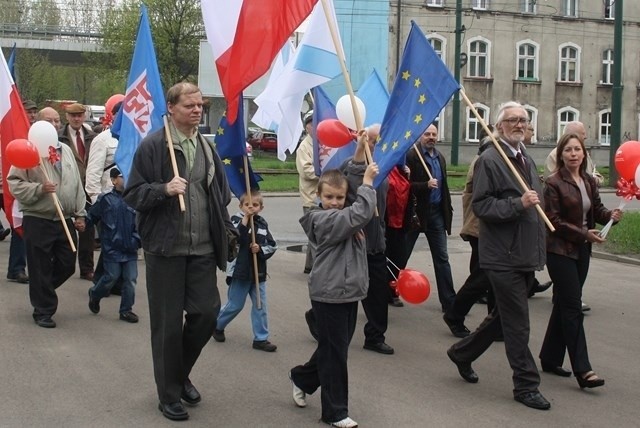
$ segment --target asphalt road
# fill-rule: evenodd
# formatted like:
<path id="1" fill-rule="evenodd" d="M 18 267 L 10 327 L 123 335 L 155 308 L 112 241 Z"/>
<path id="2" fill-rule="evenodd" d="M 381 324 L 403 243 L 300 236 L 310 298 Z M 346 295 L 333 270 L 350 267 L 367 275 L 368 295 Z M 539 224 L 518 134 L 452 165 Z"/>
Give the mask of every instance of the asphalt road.
<path id="1" fill-rule="evenodd" d="M 314 343 L 307 331 L 302 313 L 309 307 L 306 278 L 302 271 L 305 255 L 284 248 L 305 241 L 297 221 L 301 211 L 297 197 L 266 197 L 264 213 L 282 247 L 269 262 L 268 299 L 272 340 L 279 348 L 275 354 L 252 350 L 248 306 L 226 330 L 226 343 L 209 342 L 191 376 L 203 396 L 202 404 L 190 410 L 191 420 L 180 424 L 167 421 L 158 410 L 151 362 L 144 264 L 141 260 L 135 308 L 142 322 L 131 325 L 118 320 L 118 297 L 104 299 L 100 315 L 90 314 L 87 305 L 88 282 L 75 276 L 59 289 L 58 328 L 50 330 L 37 327 L 32 321 L 27 286 L 0 279 L 0 427 L 148 427 L 185 425 L 201 427 L 317 427 L 320 414 L 319 392 L 308 398 L 308 408 L 300 409 L 293 406 L 287 372 L 292 366 L 304 362 L 314 350 Z M 433 427 L 523 427 L 527 426 L 576 427 L 639 427 L 640 409 L 637 404 L 640 371 L 636 366 L 640 352 L 638 266 L 593 258 L 583 298 L 594 309 L 584 317 L 592 366 L 607 381 L 604 387 L 594 390 L 580 390 L 575 379 L 542 374 L 541 392 L 553 403 L 550 412 L 528 409 L 512 399 L 511 375 L 501 342 L 494 345 L 473 365 L 481 379 L 475 386 L 463 381 L 444 352 L 455 340 L 443 323 L 435 290 L 425 304 L 391 308 L 387 342 L 396 349 L 396 355 L 386 356 L 362 350 L 364 315 L 360 310 L 358 326 L 350 350 L 350 416 L 366 427 L 426 426 Z M 537 356 L 551 308 L 550 291 L 530 299 L 532 353 Z M 464 282 L 468 269 L 469 247 L 454 235 L 449 242 L 451 264 L 456 288 Z M 421 238 L 408 265 L 433 278 L 432 264 L 425 240 Z M 479 324 L 487 308 L 477 304 L 466 321 L 471 329 Z M 0 272 L 5 273 L 9 242 L 0 242 Z M 225 301 L 226 284 L 218 277 L 218 285 Z M 546 271 L 537 275 L 541 281 L 547 280 Z M 458 197 L 453 197 L 460 215 Z M 616 206 L 615 196 L 607 206 Z"/>

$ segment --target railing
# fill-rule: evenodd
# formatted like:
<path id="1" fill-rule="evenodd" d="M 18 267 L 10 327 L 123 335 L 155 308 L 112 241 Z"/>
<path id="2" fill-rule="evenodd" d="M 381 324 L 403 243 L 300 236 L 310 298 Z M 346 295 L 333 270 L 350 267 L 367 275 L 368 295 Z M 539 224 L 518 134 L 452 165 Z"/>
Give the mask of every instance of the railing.
<path id="1" fill-rule="evenodd" d="M 7 38 L 11 37 L 23 39 L 49 40 L 58 41 L 67 41 L 88 42 L 102 40 L 104 36 L 99 33 L 87 32 L 86 30 L 72 27 L 49 26 L 45 25 L 38 26 L 19 24 L 10 24 L 4 23 L 0 25 L 0 37 Z"/>

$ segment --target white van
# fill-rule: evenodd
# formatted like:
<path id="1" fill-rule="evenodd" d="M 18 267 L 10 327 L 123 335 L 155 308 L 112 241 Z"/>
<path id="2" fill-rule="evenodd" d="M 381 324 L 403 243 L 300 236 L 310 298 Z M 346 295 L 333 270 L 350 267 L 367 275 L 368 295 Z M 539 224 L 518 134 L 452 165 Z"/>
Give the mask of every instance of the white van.
<path id="1" fill-rule="evenodd" d="M 105 115 L 105 107 L 101 105 L 86 105 L 86 117 L 85 121 L 90 122 L 97 124 L 101 122 L 101 120 Z"/>

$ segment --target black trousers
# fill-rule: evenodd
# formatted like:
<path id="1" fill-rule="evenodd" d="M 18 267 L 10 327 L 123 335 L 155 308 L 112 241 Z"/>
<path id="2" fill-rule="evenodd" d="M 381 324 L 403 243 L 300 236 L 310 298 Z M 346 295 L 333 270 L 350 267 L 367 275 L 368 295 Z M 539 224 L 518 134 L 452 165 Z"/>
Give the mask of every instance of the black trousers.
<path id="1" fill-rule="evenodd" d="M 388 324 L 388 315 L 389 289 L 386 265 L 386 258 L 384 253 L 367 254 L 369 281 L 369 287 L 367 297 L 362 301 L 362 305 L 367 318 L 367 322 L 364 327 L 365 343 L 372 344 L 381 343 L 385 341 L 385 335 Z"/>
<path id="2" fill-rule="evenodd" d="M 182 388 L 203 348 L 211 338 L 220 308 L 220 298 L 216 282 L 216 265 L 213 255 L 166 257 L 145 253 L 146 273 L 150 318 L 152 353 L 155 379 L 160 402 L 167 404 L 180 401 Z"/>
<path id="3" fill-rule="evenodd" d="M 557 254 L 547 253 L 547 268 L 553 283 L 553 306 L 546 333 L 539 356 L 542 362 L 554 366 L 561 366 L 567 349 L 574 374 L 580 374 L 592 370 L 589 360 L 586 339 L 583 322 L 584 316 L 581 309 L 582 295 L 582 289 L 587 276 L 590 262 L 590 245 L 584 243 L 579 250 L 579 256 L 577 260 Z"/>
<path id="4" fill-rule="evenodd" d="M 406 267 L 410 255 L 407 242 L 407 230 L 400 228 L 401 229 L 388 227 L 385 230 L 385 235 L 386 247 L 385 254 L 398 268 L 390 264 L 389 267 L 395 277 L 398 276 L 399 269 L 403 269 Z M 390 276 L 390 280 L 394 278 Z"/>
<path id="5" fill-rule="evenodd" d="M 94 261 L 95 241 L 94 234 L 96 229 L 92 226 L 86 228 L 85 231 L 78 233 L 78 263 L 81 275 L 85 275 L 94 272 Z"/>
<path id="6" fill-rule="evenodd" d="M 455 358 L 463 362 L 473 362 L 483 354 L 500 334 L 503 333 L 506 354 L 510 365 L 513 371 L 514 396 L 525 392 L 534 392 L 538 390 L 540 379 L 536 364 L 528 346 L 530 329 L 528 305 L 528 290 L 533 284 L 534 272 L 500 271 L 485 270 L 493 288 L 496 306 L 480 325 L 475 332 L 453 345 L 452 348 Z"/>
<path id="7" fill-rule="evenodd" d="M 31 303 L 34 309 L 32 316 L 36 319 L 46 316 L 51 316 L 55 314 L 58 304 L 58 298 L 55 290 L 65 282 L 75 271 L 75 265 L 76 255 L 72 250 L 61 221 L 54 221 L 26 215 L 23 219 L 23 235 L 26 248 L 27 260 L 29 267 L 29 293 Z M 77 239 L 73 222 L 68 218 L 66 222 L 75 246 Z"/>
<path id="8" fill-rule="evenodd" d="M 354 302 L 341 304 L 334 304 L 311 301 L 316 320 L 318 335 L 318 341 L 317 348 L 307 363 L 294 367 L 291 371 L 291 377 L 296 386 L 309 395 L 321 387 L 322 420 L 327 423 L 335 422 L 348 417 L 348 369 L 347 362 L 349 345 L 353 336 L 356 324 L 358 303 Z"/>
<path id="9" fill-rule="evenodd" d="M 463 323 L 472 306 L 483 296 L 490 292 L 491 297 L 487 306 L 490 313 L 494 305 L 493 293 L 491 289 L 491 284 L 485 272 L 481 269 L 479 264 L 478 243 L 478 238 L 470 236 L 468 241 L 472 249 L 469 265 L 470 274 L 463 285 L 458 291 L 455 297 L 453 305 L 446 311 L 446 316 L 450 321 Z"/>

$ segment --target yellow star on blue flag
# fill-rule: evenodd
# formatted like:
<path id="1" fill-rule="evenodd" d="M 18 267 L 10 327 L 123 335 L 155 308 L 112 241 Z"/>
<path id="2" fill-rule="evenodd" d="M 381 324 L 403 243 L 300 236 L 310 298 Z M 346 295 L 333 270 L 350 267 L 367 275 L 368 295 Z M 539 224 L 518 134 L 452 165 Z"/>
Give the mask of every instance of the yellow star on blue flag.
<path id="1" fill-rule="evenodd" d="M 378 164 L 380 171 L 374 182 L 374 187 L 378 186 L 386 177 L 396 164 L 400 164 L 404 157 L 415 141 L 434 120 L 460 87 L 448 69 L 432 48 L 428 40 L 418 26 L 413 22 L 405 47 L 402 59 L 381 127 L 380 143 L 375 146 L 373 158 Z"/>
<path id="2" fill-rule="evenodd" d="M 225 113 L 222 115 L 215 139 L 215 143 L 218 154 L 222 160 L 230 189 L 235 196 L 239 198 L 242 194 L 246 193 L 246 184 L 244 168 L 244 156 L 246 156 L 246 142 L 244 122 L 243 101 L 241 92 L 239 104 L 238 117 L 233 124 L 229 124 Z M 250 180 L 250 187 L 257 190 L 259 187 L 257 183 L 263 179 L 258 175 L 254 174 L 249 163 L 248 172 Z"/>

